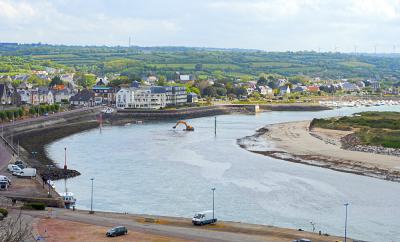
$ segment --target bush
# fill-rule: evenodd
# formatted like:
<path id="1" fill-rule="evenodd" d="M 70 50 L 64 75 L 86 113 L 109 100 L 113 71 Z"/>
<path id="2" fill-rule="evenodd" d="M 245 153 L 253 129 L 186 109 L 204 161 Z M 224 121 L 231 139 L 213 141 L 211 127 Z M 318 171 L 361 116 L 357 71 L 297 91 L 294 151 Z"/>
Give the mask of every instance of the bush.
<path id="1" fill-rule="evenodd" d="M 0 111 L 0 118 L 3 122 L 6 118 L 6 113 L 4 111 Z"/>
<path id="2" fill-rule="evenodd" d="M 24 204 L 22 208 L 24 209 L 33 210 L 44 210 L 46 206 L 45 204 L 41 203 L 27 203 L 25 204 Z"/>
<path id="3" fill-rule="evenodd" d="M 0 213 L 5 217 L 7 217 L 8 213 L 8 210 L 4 208 L 0 208 Z"/>
<path id="4" fill-rule="evenodd" d="M 13 118 L 13 111 L 9 110 L 4 111 L 6 112 L 7 119 L 10 120 Z"/>

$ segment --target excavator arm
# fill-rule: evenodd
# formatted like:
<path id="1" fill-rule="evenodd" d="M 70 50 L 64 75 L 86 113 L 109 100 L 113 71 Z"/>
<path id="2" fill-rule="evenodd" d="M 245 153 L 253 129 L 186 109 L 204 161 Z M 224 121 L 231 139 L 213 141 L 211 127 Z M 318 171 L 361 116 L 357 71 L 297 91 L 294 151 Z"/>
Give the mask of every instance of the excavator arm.
<path id="1" fill-rule="evenodd" d="M 185 131 L 194 131 L 194 128 L 186 122 L 181 120 L 177 122 L 175 126 L 173 126 L 174 130 L 179 124 L 181 124 L 185 125 L 186 129 L 185 127 Z"/>

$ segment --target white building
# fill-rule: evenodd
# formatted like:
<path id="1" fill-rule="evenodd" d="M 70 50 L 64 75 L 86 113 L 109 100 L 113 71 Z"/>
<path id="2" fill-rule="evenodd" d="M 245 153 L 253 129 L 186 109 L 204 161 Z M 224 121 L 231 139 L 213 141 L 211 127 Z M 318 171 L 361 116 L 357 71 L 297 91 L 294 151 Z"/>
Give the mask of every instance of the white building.
<path id="1" fill-rule="evenodd" d="M 166 100 L 166 96 L 165 92 L 156 92 L 150 88 L 141 89 L 135 88 L 123 88 L 117 92 L 116 99 L 116 105 L 118 109 L 130 108 L 137 109 L 158 109 L 166 107 L 167 103 Z"/>
<path id="2" fill-rule="evenodd" d="M 261 95 L 268 96 L 273 96 L 273 89 L 268 86 L 258 86 L 258 91 L 259 91 Z"/>
<path id="3" fill-rule="evenodd" d="M 17 91 L 19 94 L 21 98 L 21 103 L 24 104 L 31 104 L 31 94 L 29 90 L 21 89 L 17 90 Z"/>
<path id="4" fill-rule="evenodd" d="M 291 91 L 289 86 L 283 86 L 279 88 L 280 92 L 279 94 L 282 96 L 286 95 L 290 95 Z"/>

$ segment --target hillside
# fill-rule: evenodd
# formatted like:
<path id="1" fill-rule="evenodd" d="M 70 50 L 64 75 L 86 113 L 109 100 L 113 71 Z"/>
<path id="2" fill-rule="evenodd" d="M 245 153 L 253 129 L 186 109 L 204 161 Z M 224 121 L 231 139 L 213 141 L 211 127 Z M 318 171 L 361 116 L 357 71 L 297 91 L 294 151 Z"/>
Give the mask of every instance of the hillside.
<path id="1" fill-rule="evenodd" d="M 9 68 L 21 62 L 43 65 L 52 65 L 59 64 L 74 68 L 79 71 L 93 72 L 100 75 L 107 73 L 126 73 L 130 75 L 142 76 L 152 72 L 169 77 L 173 76 L 176 71 L 183 73 L 194 74 L 198 76 L 212 76 L 217 78 L 230 77 L 253 77 L 258 76 L 262 73 L 273 74 L 284 76 L 293 76 L 320 77 L 324 79 L 339 79 L 343 78 L 362 79 L 376 79 L 391 83 L 400 81 L 400 58 L 396 55 L 384 55 L 327 53 L 305 52 L 268 52 L 252 50 L 173 47 L 129 47 L 81 46 L 60 46 L 33 44 L 25 45 L 7 44 L 3 43 L 0 48 L 0 73 L 14 72 L 24 70 L 24 66 L 18 65 L 18 68 Z M 7 61 L 5 56 L 12 56 L 16 60 Z"/>

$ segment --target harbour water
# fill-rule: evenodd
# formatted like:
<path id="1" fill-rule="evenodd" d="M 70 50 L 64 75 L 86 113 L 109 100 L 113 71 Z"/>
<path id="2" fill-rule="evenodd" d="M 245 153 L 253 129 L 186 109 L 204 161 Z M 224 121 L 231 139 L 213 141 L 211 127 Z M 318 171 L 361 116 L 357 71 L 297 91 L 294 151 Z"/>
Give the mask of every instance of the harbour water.
<path id="1" fill-rule="evenodd" d="M 94 178 L 94 209 L 99 210 L 145 214 L 190 217 L 197 211 L 212 209 L 212 187 L 216 188 L 215 194 L 216 214 L 218 219 L 312 230 L 311 222 L 316 223 L 316 231 L 320 230 L 324 233 L 342 235 L 344 231 L 345 208 L 343 204 L 349 201 L 348 233 L 350 237 L 371 241 L 400 241 L 400 184 L 387 181 L 279 160 L 252 153 L 240 148 L 236 143 L 236 139 L 253 134 L 259 128 L 269 124 L 349 114 L 367 110 L 387 110 L 400 111 L 399 106 L 353 108 L 349 107 L 336 110 L 313 112 L 267 112 L 254 115 L 225 115 L 217 117 L 217 136 L 214 136 L 214 116 L 187 120 L 195 128 L 194 132 L 173 131 L 173 121 L 144 123 L 145 124 L 102 128 L 101 132 L 97 129 L 70 136 L 48 145 L 47 150 L 51 158 L 63 165 L 64 159 L 64 147 L 67 147 L 67 155 L 68 167 L 80 171 L 82 175 L 66 181 L 67 189 L 75 194 L 78 208 L 90 209 L 91 178 Z M 58 192 L 65 192 L 65 181 L 57 181 L 56 186 Z"/>

